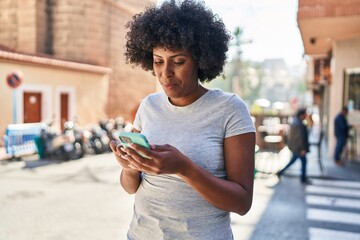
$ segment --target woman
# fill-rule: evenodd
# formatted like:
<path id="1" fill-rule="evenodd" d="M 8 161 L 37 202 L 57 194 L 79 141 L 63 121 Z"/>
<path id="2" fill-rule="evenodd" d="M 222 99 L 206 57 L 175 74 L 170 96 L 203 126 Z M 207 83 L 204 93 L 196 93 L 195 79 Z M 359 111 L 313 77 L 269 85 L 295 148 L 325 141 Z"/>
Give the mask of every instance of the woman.
<path id="1" fill-rule="evenodd" d="M 201 82 L 210 81 L 221 73 L 224 65 L 230 37 L 222 21 L 201 3 L 189 0 L 178 3 L 174 1 L 164 2 L 161 6 L 147 8 L 144 12 L 134 16 L 133 20 L 128 25 L 126 52 L 127 63 L 139 65 L 145 70 L 152 71 L 165 92 L 151 94 L 142 101 L 136 115 L 133 131 L 143 133 L 152 145 L 150 150 L 134 144 L 127 148 L 111 143 L 111 148 L 123 169 L 120 177 L 121 186 L 129 193 L 135 193 L 134 215 L 128 233 L 128 239 L 219 239 L 224 240 L 233 239 L 230 223 L 230 211 L 243 215 L 248 212 L 252 204 L 254 163 L 255 130 L 247 109 L 243 101 L 235 95 L 218 90 L 209 90 L 202 86 Z M 151 158 L 142 158 L 137 151 Z"/>

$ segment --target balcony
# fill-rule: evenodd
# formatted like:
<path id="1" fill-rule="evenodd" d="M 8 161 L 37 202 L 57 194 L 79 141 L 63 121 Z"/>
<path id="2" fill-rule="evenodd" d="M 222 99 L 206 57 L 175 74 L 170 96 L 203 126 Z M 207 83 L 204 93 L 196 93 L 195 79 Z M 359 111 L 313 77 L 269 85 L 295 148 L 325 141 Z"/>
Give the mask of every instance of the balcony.
<path id="1" fill-rule="evenodd" d="M 344 0 L 340 1 L 336 0 L 299 0 L 297 19 L 306 54 L 316 56 L 326 56 L 330 51 L 332 46 L 332 42 L 337 40 L 350 38 L 360 35 L 360 0 Z"/>

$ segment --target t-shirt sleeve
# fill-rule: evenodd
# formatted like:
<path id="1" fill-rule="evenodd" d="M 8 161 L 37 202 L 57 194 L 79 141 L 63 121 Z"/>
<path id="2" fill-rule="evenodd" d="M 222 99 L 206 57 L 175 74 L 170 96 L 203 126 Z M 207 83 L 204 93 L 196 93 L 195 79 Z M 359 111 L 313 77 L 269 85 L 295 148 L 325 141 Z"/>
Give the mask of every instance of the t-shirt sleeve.
<path id="1" fill-rule="evenodd" d="M 244 101 L 235 95 L 233 95 L 229 100 L 224 117 L 225 117 L 225 138 L 233 136 L 247 133 L 251 132 L 255 132 L 255 129 L 254 124 L 246 105 Z"/>

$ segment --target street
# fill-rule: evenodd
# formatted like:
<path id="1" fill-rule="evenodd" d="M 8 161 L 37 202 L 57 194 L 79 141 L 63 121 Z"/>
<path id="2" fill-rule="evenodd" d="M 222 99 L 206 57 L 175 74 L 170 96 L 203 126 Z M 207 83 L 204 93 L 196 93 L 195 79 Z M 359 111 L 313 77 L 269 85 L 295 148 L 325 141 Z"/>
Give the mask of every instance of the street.
<path id="1" fill-rule="evenodd" d="M 133 197 L 125 193 L 118 185 L 118 176 L 120 169 L 111 154 L 100 155 L 87 157 L 79 160 L 67 162 L 50 164 L 38 167 L 33 166 L 42 163 L 39 161 L 29 161 L 13 163 L 0 167 L 1 176 L 0 181 L 1 188 L 0 195 L 0 235 L 2 239 L 23 240 L 32 239 L 36 240 L 55 239 L 125 239 L 126 230 L 131 217 Z"/>
<path id="2" fill-rule="evenodd" d="M 328 179 L 312 179 L 312 185 L 301 186 L 297 177 L 288 177 L 278 184 L 275 188 L 275 193 L 270 201 L 268 206 L 261 219 L 258 223 L 251 240 L 276 239 L 283 239 L 302 240 L 306 239 L 313 240 L 360 240 L 360 182 L 349 181 Z"/>
<path id="3" fill-rule="evenodd" d="M 100 155 L 88 156 L 79 160 L 60 163 L 27 159 L 23 161 L 0 164 L 0 233 L 1 239 L 18 240 L 81 240 L 126 239 L 126 232 L 132 216 L 133 195 L 129 195 L 119 186 L 118 181 L 120 169 L 111 153 Z M 313 178 L 313 185 L 301 185 L 294 169 L 290 175 L 284 177 L 279 183 L 276 177 L 259 175 L 255 180 L 255 188 L 253 205 L 249 213 L 243 217 L 232 213 L 232 224 L 235 240 L 266 239 L 309 239 L 313 240 L 334 239 L 360 239 L 360 187 L 359 182 L 342 181 Z"/>
<path id="4" fill-rule="evenodd" d="M 54 239 L 58 240 L 77 239 L 97 240 L 104 239 L 125 239 L 128 226 L 132 216 L 132 210 L 133 196 L 129 195 L 119 186 L 118 181 L 120 169 L 111 153 L 100 155 L 90 156 L 77 160 L 59 163 L 35 160 L 28 160 L 0 165 L 0 183 L 1 187 L 0 194 L 0 235 L 2 239 L 21 240 L 45 240 Z M 258 179 L 255 185 L 255 192 L 256 196 L 250 213 L 243 217 L 233 214 L 232 216 L 235 239 L 249 239 L 267 204 L 272 194 L 273 190 L 265 186 L 265 180 Z"/>

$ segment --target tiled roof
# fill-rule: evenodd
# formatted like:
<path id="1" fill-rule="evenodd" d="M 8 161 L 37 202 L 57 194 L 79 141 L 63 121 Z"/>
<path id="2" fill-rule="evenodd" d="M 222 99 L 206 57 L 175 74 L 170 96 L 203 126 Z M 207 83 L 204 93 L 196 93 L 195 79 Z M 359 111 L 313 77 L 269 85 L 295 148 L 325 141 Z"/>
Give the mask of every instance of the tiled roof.
<path id="1" fill-rule="evenodd" d="M 0 45 L 0 59 L 4 59 L 22 62 L 37 64 L 46 65 L 56 67 L 71 69 L 82 71 L 92 72 L 96 73 L 107 74 L 111 73 L 111 68 L 94 65 L 63 60 L 57 59 L 50 56 L 39 54 L 33 54 L 23 53 L 12 49 L 2 45 Z"/>

